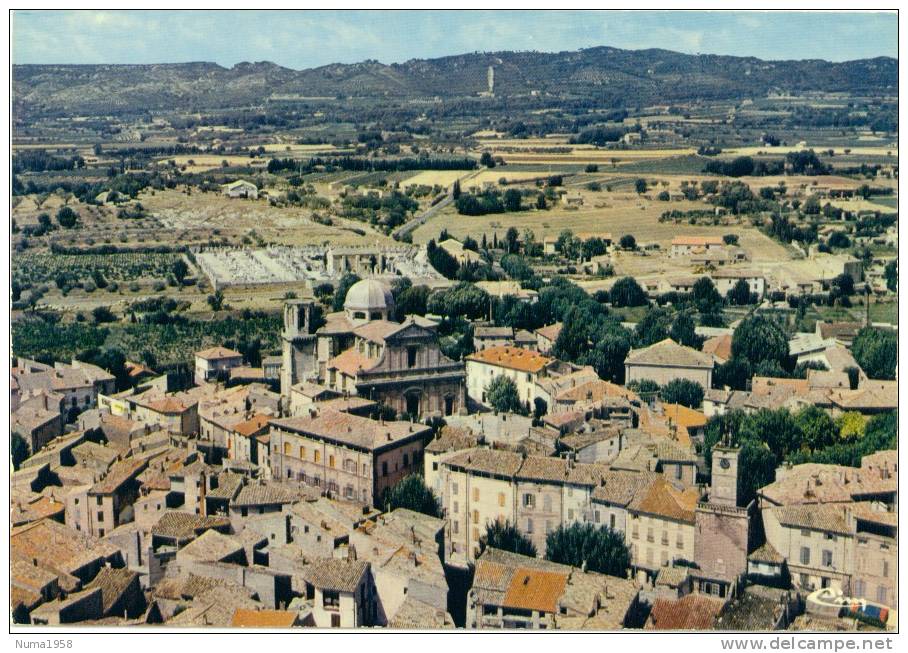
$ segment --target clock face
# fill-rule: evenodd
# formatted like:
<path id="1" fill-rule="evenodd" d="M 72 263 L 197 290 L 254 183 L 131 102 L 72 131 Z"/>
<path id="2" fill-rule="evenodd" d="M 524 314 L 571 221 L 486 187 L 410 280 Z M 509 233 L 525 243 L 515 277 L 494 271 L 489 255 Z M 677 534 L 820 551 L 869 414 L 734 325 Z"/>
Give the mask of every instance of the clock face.
<path id="1" fill-rule="evenodd" d="M 722 469 L 727 469 L 730 467 L 730 463 L 728 459 L 722 458 L 724 459 L 721 459 L 719 464 Z"/>

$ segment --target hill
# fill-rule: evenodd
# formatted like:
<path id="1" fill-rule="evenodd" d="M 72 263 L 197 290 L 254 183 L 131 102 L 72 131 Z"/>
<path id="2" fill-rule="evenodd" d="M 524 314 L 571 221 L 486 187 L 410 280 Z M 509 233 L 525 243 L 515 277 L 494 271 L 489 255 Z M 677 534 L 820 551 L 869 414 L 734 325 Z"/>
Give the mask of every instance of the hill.
<path id="1" fill-rule="evenodd" d="M 230 68 L 204 62 L 145 65 L 13 65 L 14 110 L 20 119 L 31 114 L 92 115 L 168 109 L 206 109 L 260 105 L 274 96 L 374 97 L 393 101 L 435 96 L 445 99 L 472 96 L 486 89 L 487 67 L 495 66 L 495 93 L 500 97 L 535 95 L 542 98 L 592 100 L 607 106 L 677 102 L 759 96 L 771 92 L 837 91 L 872 95 L 897 94 L 898 60 L 886 57 L 837 63 L 818 60 L 790 61 L 766 61 L 754 58 L 711 55 L 689 55 L 657 49 L 631 51 L 605 47 L 556 53 L 520 52 L 475 53 L 387 65 L 374 61 L 295 70 L 267 62 L 238 64 Z"/>

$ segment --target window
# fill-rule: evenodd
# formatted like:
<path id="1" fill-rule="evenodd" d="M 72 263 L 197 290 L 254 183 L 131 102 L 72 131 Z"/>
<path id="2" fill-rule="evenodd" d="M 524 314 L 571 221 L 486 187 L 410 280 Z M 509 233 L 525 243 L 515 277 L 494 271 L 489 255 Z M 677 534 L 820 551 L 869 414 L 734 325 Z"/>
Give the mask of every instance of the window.
<path id="1" fill-rule="evenodd" d="M 479 533 L 479 529 L 477 528 L 473 528 L 472 531 L 472 538 L 474 541 L 478 541 L 480 536 Z"/>
<path id="2" fill-rule="evenodd" d="M 335 456 L 333 455 L 329 455 L 329 465 L 330 469 L 335 467 Z"/>
<path id="3" fill-rule="evenodd" d="M 97 512 L 97 520 L 98 522 L 102 522 L 104 521 L 104 517 L 103 512 L 99 512 L 101 511 Z"/>
<path id="4" fill-rule="evenodd" d="M 339 608 L 339 592 L 335 591 L 323 590 L 323 606 L 326 608 Z"/>
<path id="5" fill-rule="evenodd" d="M 877 592 L 877 600 L 879 603 L 886 604 L 888 601 L 888 592 L 886 587 L 879 586 Z"/>
<path id="6" fill-rule="evenodd" d="M 551 496 L 546 494 L 543 498 L 543 503 L 544 511 L 549 512 L 552 510 L 552 505 Z"/>
<path id="7" fill-rule="evenodd" d="M 98 532 L 98 536 L 100 537 L 104 537 L 105 535 L 105 529 L 103 528 L 99 528 Z"/>
<path id="8" fill-rule="evenodd" d="M 800 560 L 801 564 L 806 565 L 810 564 L 810 549 L 807 547 L 802 547 L 800 554 Z"/>
<path id="9" fill-rule="evenodd" d="M 503 493 L 499 493 L 498 496 L 498 502 L 500 507 L 504 507 L 505 505 L 505 494 Z"/>
<path id="10" fill-rule="evenodd" d="M 369 470 L 368 465 L 364 463 L 362 466 L 362 475 L 366 477 L 370 476 L 369 475 Z"/>
<path id="11" fill-rule="evenodd" d="M 474 486 L 472 494 L 473 498 L 473 501 L 479 501 L 480 497 L 480 493 L 479 488 L 475 487 Z"/>
<path id="12" fill-rule="evenodd" d="M 534 495 L 526 492 L 523 496 L 523 506 L 531 508 L 535 506 L 535 499 Z"/>
<path id="13" fill-rule="evenodd" d="M 574 511 L 573 509 L 569 509 L 568 512 L 568 520 L 573 521 L 574 519 Z"/>
<path id="14" fill-rule="evenodd" d="M 453 503 L 452 510 L 454 513 L 458 513 L 459 511 L 459 502 L 455 501 Z"/>
<path id="15" fill-rule="evenodd" d="M 410 369 L 416 366 L 418 347 L 414 346 L 407 346 L 407 364 Z"/>
<path id="16" fill-rule="evenodd" d="M 677 480 L 681 480 L 683 475 L 682 472 L 683 472 L 682 467 L 681 465 L 676 465 L 675 468 L 675 477 Z"/>
<path id="17" fill-rule="evenodd" d="M 100 506 L 103 505 L 103 500 L 101 496 L 97 496 L 96 499 L 96 505 Z"/>
<path id="18" fill-rule="evenodd" d="M 614 530 L 616 526 L 616 518 L 614 514 L 611 514 L 609 518 L 609 524 L 611 529 Z"/>
<path id="19" fill-rule="evenodd" d="M 458 486 L 458 482 L 457 484 L 456 482 L 452 484 L 452 494 L 458 494 L 459 489 Z"/>
<path id="20" fill-rule="evenodd" d="M 409 465 L 409 456 L 406 452 L 403 455 L 403 463 L 404 467 L 408 467 Z"/>
<path id="21" fill-rule="evenodd" d="M 652 527 L 647 528 L 647 533 L 646 540 L 651 543 L 654 542 L 654 532 Z"/>
<path id="22" fill-rule="evenodd" d="M 882 562 L 882 576 L 885 577 L 889 577 L 889 562 L 885 560 L 883 561 Z"/>
<path id="23" fill-rule="evenodd" d="M 832 541 L 836 541 L 836 535 L 832 533 L 824 533 L 824 539 Z"/>
<path id="24" fill-rule="evenodd" d="M 683 534 L 680 532 L 677 533 L 676 544 L 676 548 L 679 549 L 683 549 L 684 543 L 683 538 Z"/>
<path id="25" fill-rule="evenodd" d="M 455 535 L 459 533 L 459 524 L 457 521 L 453 521 L 452 524 L 452 531 Z"/>
<path id="26" fill-rule="evenodd" d="M 866 592 L 866 583 L 862 580 L 855 580 L 854 585 L 854 595 L 858 597 L 863 597 Z"/>
<path id="27" fill-rule="evenodd" d="M 811 531 L 806 529 L 802 529 L 801 532 L 801 536 L 809 538 L 811 534 Z"/>
<path id="28" fill-rule="evenodd" d="M 669 544 L 669 539 L 667 531 L 662 531 L 661 542 L 662 546 L 668 546 Z"/>
<path id="29" fill-rule="evenodd" d="M 639 539 L 639 531 L 637 526 L 636 523 L 633 527 L 632 534 L 632 538 L 635 539 Z"/>
<path id="30" fill-rule="evenodd" d="M 822 550 L 822 562 L 823 566 L 830 567 L 832 566 L 832 551 L 828 550 Z"/>
<path id="31" fill-rule="evenodd" d="M 479 514 L 477 510 L 473 510 L 472 515 L 472 520 L 473 524 L 478 524 L 479 522 Z"/>
<path id="32" fill-rule="evenodd" d="M 331 617 L 331 627 L 334 628 L 339 628 L 341 625 L 341 618 L 340 614 L 332 614 Z"/>
<path id="33" fill-rule="evenodd" d="M 600 523 L 601 519 L 601 515 L 599 510 L 595 510 L 594 513 L 594 520 L 596 524 Z"/>
<path id="34" fill-rule="evenodd" d="M 388 474 L 388 466 L 387 461 L 383 461 L 382 464 L 382 476 L 387 478 Z"/>
<path id="35" fill-rule="evenodd" d="M 532 518 L 527 518 L 526 526 L 526 530 L 527 534 L 532 534 L 533 532 L 534 527 Z"/>

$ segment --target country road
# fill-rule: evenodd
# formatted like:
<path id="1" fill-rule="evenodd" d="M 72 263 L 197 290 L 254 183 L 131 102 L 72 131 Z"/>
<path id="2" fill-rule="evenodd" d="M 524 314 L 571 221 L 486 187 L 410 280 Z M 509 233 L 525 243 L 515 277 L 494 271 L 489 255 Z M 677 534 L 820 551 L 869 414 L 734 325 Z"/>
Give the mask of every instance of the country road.
<path id="1" fill-rule="evenodd" d="M 403 236 L 410 233 L 433 217 L 442 209 L 450 205 L 453 201 L 453 185 L 448 189 L 446 197 L 406 223 L 401 225 L 391 232 L 392 239 L 398 240 Z M 462 183 L 476 176 L 486 168 L 480 168 L 469 173 L 457 180 Z"/>

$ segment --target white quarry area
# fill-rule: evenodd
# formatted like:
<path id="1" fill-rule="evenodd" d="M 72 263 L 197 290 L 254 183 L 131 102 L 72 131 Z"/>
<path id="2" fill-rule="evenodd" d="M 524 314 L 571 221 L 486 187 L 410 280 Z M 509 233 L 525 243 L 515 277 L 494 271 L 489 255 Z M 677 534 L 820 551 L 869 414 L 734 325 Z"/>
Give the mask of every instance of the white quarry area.
<path id="1" fill-rule="evenodd" d="M 423 283 L 434 287 L 449 284 L 428 262 L 425 248 L 413 245 L 361 247 L 286 246 L 272 245 L 265 248 L 201 248 L 193 252 L 197 264 L 215 289 L 241 285 L 260 285 L 337 282 L 345 273 L 352 272 L 362 277 L 391 278 L 402 276 L 410 277 L 415 284 Z"/>

